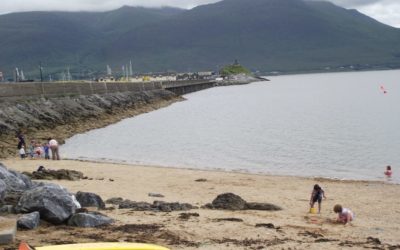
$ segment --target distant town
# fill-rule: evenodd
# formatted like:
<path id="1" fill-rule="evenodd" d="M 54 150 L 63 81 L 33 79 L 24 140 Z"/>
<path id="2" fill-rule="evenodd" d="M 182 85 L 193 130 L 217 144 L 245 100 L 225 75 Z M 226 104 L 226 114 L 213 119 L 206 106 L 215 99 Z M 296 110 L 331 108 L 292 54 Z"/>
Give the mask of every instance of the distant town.
<path id="1" fill-rule="evenodd" d="M 40 76 L 35 78 L 26 77 L 23 70 L 16 67 L 12 73 L 12 77 L 6 77 L 5 73 L 0 71 L 0 82 L 6 82 L 10 83 L 15 82 L 69 82 L 73 81 L 118 82 L 156 82 L 190 80 L 222 80 L 218 72 L 213 71 L 191 72 L 185 72 L 181 73 L 173 72 L 161 72 L 139 73 L 134 73 L 132 69 L 132 65 L 130 62 L 129 66 L 123 66 L 120 71 L 113 72 L 113 71 L 109 65 L 106 66 L 106 71 L 98 73 L 71 73 L 69 68 L 58 73 L 49 74 L 45 74 L 40 67 Z"/>

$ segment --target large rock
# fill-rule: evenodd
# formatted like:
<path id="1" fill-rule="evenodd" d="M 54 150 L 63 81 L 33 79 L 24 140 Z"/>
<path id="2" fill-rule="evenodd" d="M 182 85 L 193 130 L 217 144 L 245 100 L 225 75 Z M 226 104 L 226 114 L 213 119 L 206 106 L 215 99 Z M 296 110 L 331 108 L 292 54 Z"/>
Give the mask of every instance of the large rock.
<path id="1" fill-rule="evenodd" d="M 94 193 L 84 192 L 79 192 L 76 194 L 76 198 L 82 207 L 95 207 L 103 209 L 105 208 L 105 204 L 101 197 L 98 195 Z"/>
<path id="2" fill-rule="evenodd" d="M 226 193 L 218 195 L 213 201 L 212 204 L 213 208 L 217 209 L 236 210 L 241 210 L 246 209 L 246 201 L 244 200 L 239 196 L 232 193 Z"/>
<path id="3" fill-rule="evenodd" d="M 282 210 L 282 208 L 276 205 L 268 203 L 262 203 L 252 202 L 250 203 L 246 203 L 246 209 L 251 210 L 255 210 L 272 211 L 277 211 Z"/>
<path id="4" fill-rule="evenodd" d="M 40 213 L 36 211 L 31 213 L 22 215 L 18 220 L 17 223 L 18 228 L 25 229 L 34 229 L 38 227 L 40 223 Z"/>
<path id="5" fill-rule="evenodd" d="M 9 172 L 25 183 L 25 189 L 29 189 L 33 187 L 33 184 L 31 178 L 26 175 L 13 170 L 9 170 Z"/>
<path id="6" fill-rule="evenodd" d="M 68 221 L 68 225 L 72 226 L 81 227 L 95 227 L 104 225 L 108 225 L 114 222 L 114 220 L 106 216 L 99 213 L 77 213 L 72 216 Z"/>
<path id="7" fill-rule="evenodd" d="M 22 175 L 23 174 L 16 174 L 16 172 L 12 172 L 7 169 L 4 165 L 0 163 L 0 180 L 3 180 L 7 187 L 7 191 L 22 191 L 26 190 L 31 187 L 25 183 L 27 177 Z"/>
<path id="8" fill-rule="evenodd" d="M 44 220 L 54 224 L 60 224 L 67 220 L 71 215 L 75 213 L 76 206 L 71 195 L 67 190 L 62 187 L 58 185 L 52 184 L 43 184 L 30 190 L 24 192 L 18 203 L 17 210 L 24 213 L 28 213 L 36 211 L 40 211 L 40 217 Z"/>

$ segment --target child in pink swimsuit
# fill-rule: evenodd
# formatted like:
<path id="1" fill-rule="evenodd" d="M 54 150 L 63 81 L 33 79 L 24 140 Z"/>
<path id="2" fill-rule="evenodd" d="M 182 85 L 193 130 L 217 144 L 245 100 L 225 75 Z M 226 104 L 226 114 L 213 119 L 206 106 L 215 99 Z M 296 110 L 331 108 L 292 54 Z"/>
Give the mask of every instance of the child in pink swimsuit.
<path id="1" fill-rule="evenodd" d="M 386 167 L 386 171 L 384 173 L 387 177 L 391 177 L 392 176 L 392 172 L 391 167 L 390 165 Z"/>

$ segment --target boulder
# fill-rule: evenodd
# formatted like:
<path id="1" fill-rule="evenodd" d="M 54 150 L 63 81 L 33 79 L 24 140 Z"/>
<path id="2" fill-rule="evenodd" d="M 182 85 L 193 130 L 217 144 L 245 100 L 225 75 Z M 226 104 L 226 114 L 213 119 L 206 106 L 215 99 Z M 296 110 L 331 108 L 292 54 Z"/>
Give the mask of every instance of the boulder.
<path id="1" fill-rule="evenodd" d="M 219 195 L 213 200 L 212 204 L 215 209 L 235 210 L 242 210 L 246 208 L 246 201 L 244 200 L 239 196 L 232 193 L 225 193 Z"/>
<path id="2" fill-rule="evenodd" d="M 78 227 L 95 227 L 99 226 L 113 224 L 114 220 L 106 216 L 99 213 L 77 213 L 72 216 L 68 221 L 68 225 Z"/>
<path id="3" fill-rule="evenodd" d="M 246 209 L 251 210 L 255 210 L 272 211 L 277 211 L 282 210 L 282 208 L 276 205 L 268 203 L 262 203 L 252 202 L 250 203 L 246 203 Z"/>
<path id="4" fill-rule="evenodd" d="M 105 204 L 100 196 L 94 193 L 84 192 L 79 192 L 76 194 L 76 198 L 82 207 L 95 207 L 103 209 L 105 208 Z"/>
<path id="5" fill-rule="evenodd" d="M 58 185 L 52 184 L 43 184 L 31 189 L 24 192 L 20 199 L 18 203 L 17 210 L 23 213 L 28 213 L 36 211 L 40 211 L 40 217 L 44 220 L 54 224 L 60 224 L 67 220 L 71 215 L 75 213 L 76 206 L 71 196 L 66 189 Z"/>
<path id="6" fill-rule="evenodd" d="M 31 179 L 27 175 L 11 170 L 9 170 L 9 172 L 25 183 L 25 189 L 29 189 L 33 187 L 33 184 Z"/>
<path id="7" fill-rule="evenodd" d="M 25 229 L 34 229 L 38 227 L 40 222 L 40 213 L 36 211 L 31 213 L 22 215 L 18 220 L 17 223 L 18 228 Z"/>
<path id="8" fill-rule="evenodd" d="M 1 180 L 5 183 L 7 187 L 7 191 L 23 191 L 28 189 L 29 188 L 25 182 L 26 181 L 27 181 L 26 177 L 21 174 L 14 174 L 15 172 L 14 173 L 9 171 L 4 165 L 0 163 L 0 180 Z"/>

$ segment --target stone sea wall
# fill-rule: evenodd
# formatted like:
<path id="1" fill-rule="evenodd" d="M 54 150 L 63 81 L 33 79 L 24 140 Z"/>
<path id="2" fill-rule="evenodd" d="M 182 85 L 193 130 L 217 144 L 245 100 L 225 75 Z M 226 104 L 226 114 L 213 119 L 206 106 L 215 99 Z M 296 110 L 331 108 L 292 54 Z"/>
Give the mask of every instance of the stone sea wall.
<path id="1" fill-rule="evenodd" d="M 138 92 L 158 89 L 162 89 L 162 84 L 159 82 L 145 82 L 141 83 L 125 82 L 47 82 L 34 82 L 32 83 L 6 83 L 0 84 L 0 101 L 10 101 L 32 99 L 41 97 L 45 98 L 62 97 L 83 95 L 104 94 L 120 92 Z"/>
<path id="2" fill-rule="evenodd" d="M 139 91 L 117 91 L 113 93 L 94 94 L 86 95 L 59 95 L 55 98 L 42 97 L 30 98 L 19 98 L 5 101 L 0 102 L 0 157 L 17 156 L 17 140 L 15 137 L 16 131 L 21 131 L 25 136 L 27 145 L 32 140 L 44 141 L 49 137 L 55 138 L 61 143 L 66 139 L 78 133 L 81 133 L 92 129 L 99 128 L 112 124 L 126 118 L 163 107 L 182 99 L 171 92 L 157 87 L 148 85 L 148 90 L 139 89 Z M 107 89 L 111 86 L 107 84 Z"/>

